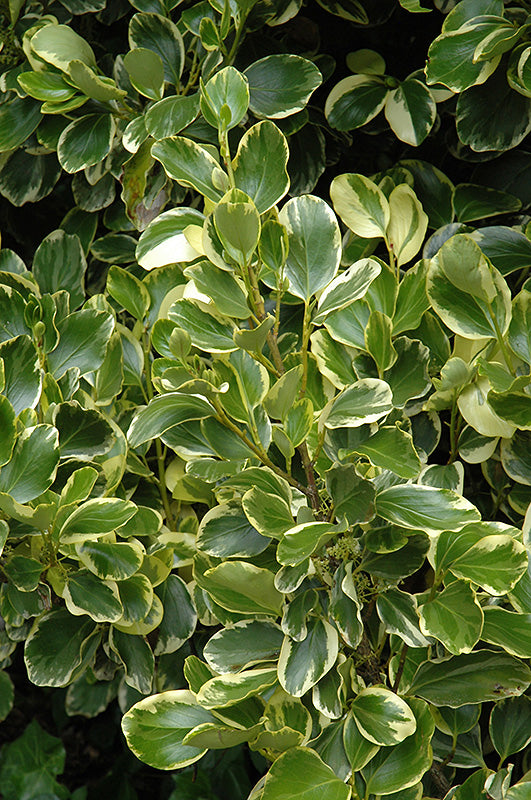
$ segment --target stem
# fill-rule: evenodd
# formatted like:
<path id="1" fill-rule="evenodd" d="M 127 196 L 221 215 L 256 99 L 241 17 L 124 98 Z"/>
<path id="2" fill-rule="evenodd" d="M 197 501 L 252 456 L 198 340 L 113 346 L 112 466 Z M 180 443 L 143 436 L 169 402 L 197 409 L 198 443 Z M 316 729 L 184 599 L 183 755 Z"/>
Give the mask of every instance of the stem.
<path id="1" fill-rule="evenodd" d="M 257 275 L 253 266 L 250 262 L 247 266 L 247 270 L 243 270 L 244 278 L 247 277 L 249 283 L 251 302 L 255 313 L 259 320 L 263 321 L 267 315 L 265 310 L 264 301 L 260 292 Z M 277 335 L 278 331 L 277 324 L 277 314 L 273 332 L 269 331 L 267 335 L 267 341 L 276 369 L 280 375 L 284 374 L 285 370 L 282 358 L 277 343 Z M 280 302 L 277 296 L 277 307 L 280 308 Z M 274 332 L 276 327 L 277 333 Z"/>
<path id="2" fill-rule="evenodd" d="M 308 496 L 310 496 L 310 490 L 279 467 L 270 459 L 263 447 L 255 445 L 246 435 L 227 415 L 217 399 L 213 399 L 212 402 L 215 407 L 218 421 L 237 435 L 256 456 L 267 466 L 278 475 L 286 480 L 291 485 L 295 487 Z"/>
<path id="3" fill-rule="evenodd" d="M 395 257 L 392 244 L 388 243 L 386 239 L 386 244 L 388 252 L 389 258 L 390 266 L 392 270 L 396 275 L 397 285 L 400 281 L 400 270 Z"/>
<path id="4" fill-rule="evenodd" d="M 490 303 L 487 304 L 490 317 L 496 332 L 496 338 L 507 366 L 512 375 L 516 375 L 512 361 L 511 355 L 503 338 L 503 336 L 496 317 L 493 311 Z"/>
<path id="5" fill-rule="evenodd" d="M 405 642 L 402 648 L 399 664 L 397 671 L 394 682 L 392 687 L 392 691 L 396 693 L 398 689 L 402 676 L 409 647 Z"/>
<path id="6" fill-rule="evenodd" d="M 246 12 L 242 12 L 238 25 L 235 31 L 235 37 L 232 44 L 231 48 L 227 55 L 226 62 L 227 66 L 232 64 L 239 46 L 242 35 L 244 30 L 247 17 L 249 12 Z"/>
<path id="7" fill-rule="evenodd" d="M 220 152 L 227 170 L 227 172 L 231 188 L 235 189 L 235 182 L 228 140 L 228 134 L 226 129 L 219 131 Z"/>
<path id="8" fill-rule="evenodd" d="M 457 457 L 458 451 L 458 442 L 461 426 L 461 418 L 459 414 L 456 397 L 454 399 L 451 412 L 450 429 L 450 452 L 447 464 L 452 464 Z"/>
<path id="9" fill-rule="evenodd" d="M 302 399 L 305 395 L 307 385 L 308 371 L 308 347 L 310 331 L 310 307 L 308 301 L 305 302 L 302 334 L 301 353 L 303 372 L 301 383 L 301 388 L 299 394 L 299 398 Z"/>
<path id="10" fill-rule="evenodd" d="M 315 474 L 313 468 L 313 464 L 309 456 L 307 445 L 304 441 L 297 449 L 301 457 L 303 467 L 306 475 L 308 486 L 308 495 L 310 499 L 312 507 L 315 511 L 319 511 L 321 507 L 321 503 L 319 493 L 315 479 Z"/>
<path id="11" fill-rule="evenodd" d="M 161 498 L 166 515 L 168 528 L 173 531 L 175 524 L 165 481 L 165 460 L 160 439 L 154 439 L 157 460 L 158 482 L 158 486 Z M 149 357 L 150 353 L 149 340 L 146 333 L 143 341 L 144 361 L 144 367 L 146 375 L 146 385 L 148 400 L 153 399 L 153 388 L 151 378 L 151 366 Z"/>

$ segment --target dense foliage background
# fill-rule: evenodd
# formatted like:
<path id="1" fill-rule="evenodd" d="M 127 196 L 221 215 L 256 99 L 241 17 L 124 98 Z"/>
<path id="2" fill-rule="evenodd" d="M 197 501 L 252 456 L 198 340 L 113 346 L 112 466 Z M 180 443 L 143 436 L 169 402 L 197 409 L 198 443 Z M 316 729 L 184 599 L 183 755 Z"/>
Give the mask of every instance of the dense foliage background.
<path id="1" fill-rule="evenodd" d="M 531 521 L 531 248 L 528 209 L 531 202 L 531 7 L 525 0 L 200 0 L 63 0 L 49 3 L 0 0 L 0 720 L 0 794 L 6 800 L 129 798 L 193 799 L 416 800 L 524 800 L 531 797 L 531 574 L 528 567 Z"/>

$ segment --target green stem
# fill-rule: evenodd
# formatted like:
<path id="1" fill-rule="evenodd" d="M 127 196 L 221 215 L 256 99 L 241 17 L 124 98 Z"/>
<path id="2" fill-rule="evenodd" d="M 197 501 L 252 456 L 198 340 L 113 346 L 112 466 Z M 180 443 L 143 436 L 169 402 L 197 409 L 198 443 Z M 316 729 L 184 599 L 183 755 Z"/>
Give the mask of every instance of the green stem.
<path id="1" fill-rule="evenodd" d="M 279 467 L 271 460 L 262 446 L 255 445 L 245 434 L 227 415 L 218 400 L 215 397 L 212 402 L 216 410 L 218 421 L 238 436 L 243 443 L 260 459 L 265 466 L 267 466 L 278 475 L 288 481 L 289 484 L 295 487 L 308 496 L 310 496 L 310 492 L 308 488 L 304 486 L 290 475 Z"/>
<path id="2" fill-rule="evenodd" d="M 235 36 L 230 50 L 227 55 L 226 61 L 226 65 L 230 65 L 232 64 L 238 49 L 242 35 L 244 31 L 246 20 L 249 12 L 242 12 L 242 13 L 235 31 Z"/>
<path id="3" fill-rule="evenodd" d="M 305 302 L 302 334 L 301 355 L 303 371 L 301 383 L 301 388 L 299 394 L 299 398 L 301 399 L 305 396 L 308 376 L 308 347 L 310 332 L 310 307 L 308 301 Z"/>
<path id="4" fill-rule="evenodd" d="M 393 272 L 396 275 L 397 285 L 400 281 L 400 271 L 399 266 L 396 260 L 392 244 L 388 243 L 386 239 L 386 244 L 388 252 L 389 258 L 390 266 Z"/>
<path id="5" fill-rule="evenodd" d="M 487 306 L 496 334 L 496 338 L 507 366 L 512 375 L 515 375 L 515 370 L 512 361 L 511 355 L 504 340 L 497 318 L 493 311 L 490 302 Z"/>
<path id="6" fill-rule="evenodd" d="M 227 170 L 229 181 L 231 188 L 236 188 L 228 140 L 228 131 L 224 129 L 219 131 L 220 152 Z"/>
<path id="7" fill-rule="evenodd" d="M 248 283 L 249 289 L 248 289 L 252 307 L 256 315 L 260 322 L 264 320 L 267 315 L 265 309 L 264 301 L 259 289 L 258 278 L 254 268 L 250 262 L 245 269 L 241 270 L 244 277 L 244 282 Z M 277 335 L 274 331 L 269 331 L 267 335 L 267 341 L 274 364 L 279 376 L 284 374 L 285 370 L 281 354 L 278 347 Z"/>

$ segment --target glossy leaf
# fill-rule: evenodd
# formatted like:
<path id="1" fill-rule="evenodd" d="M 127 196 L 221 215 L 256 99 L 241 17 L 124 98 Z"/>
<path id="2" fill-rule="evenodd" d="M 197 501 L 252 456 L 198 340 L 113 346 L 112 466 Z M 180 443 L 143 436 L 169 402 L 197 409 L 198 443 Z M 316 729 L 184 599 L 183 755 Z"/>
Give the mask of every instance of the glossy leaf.
<path id="1" fill-rule="evenodd" d="M 425 662 L 418 668 L 409 691 L 438 706 L 449 706 L 453 708 L 472 703 L 482 703 L 490 700 L 495 701 L 506 697 L 519 695 L 523 693 L 531 681 L 531 673 L 526 664 L 514 657 L 503 653 L 486 650 L 480 650 L 436 662 Z"/>

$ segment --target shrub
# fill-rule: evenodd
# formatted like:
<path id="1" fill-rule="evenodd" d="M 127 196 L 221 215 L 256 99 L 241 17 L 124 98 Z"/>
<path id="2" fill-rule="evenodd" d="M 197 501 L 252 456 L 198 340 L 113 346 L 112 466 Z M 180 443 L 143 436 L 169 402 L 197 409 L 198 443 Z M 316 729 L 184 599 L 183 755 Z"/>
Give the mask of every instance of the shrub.
<path id="1" fill-rule="evenodd" d="M 0 616 L 0 715 L 12 709 L 17 647 L 22 649 L 29 683 L 64 690 L 66 715 L 96 717 L 118 698 L 126 744 L 139 759 L 159 770 L 178 770 L 173 797 L 215 795 L 205 769 L 195 789 L 178 778 L 210 751 L 251 752 L 254 766 L 232 791 L 250 799 L 415 800 L 425 797 L 512 800 L 529 797 L 526 748 L 531 736 L 531 577 L 528 569 L 531 402 L 531 290 L 526 279 L 531 253 L 524 214 L 529 192 L 517 171 L 528 166 L 529 153 L 516 149 L 531 127 L 526 3 L 505 9 L 501 0 L 437 3 L 421 39 L 425 7 L 417 0 L 321 3 L 319 8 L 282 0 L 180 2 L 61 0 L 61 4 L 4 3 L 4 92 L 0 106 L 0 181 L 12 245 L 21 235 L 15 207 L 44 200 L 45 215 L 63 215 L 37 246 L 0 250 Z M 46 792 L 79 798 L 55 780 L 65 764 L 61 744 L 33 722 L 19 740 L 3 746 L 0 769 L 5 800 Z M 429 58 L 398 79 L 385 74 L 385 59 L 369 46 L 348 53 L 349 75 L 313 42 L 315 18 L 332 26 L 341 48 L 345 28 L 366 46 L 384 29 L 392 65 L 395 24 L 425 43 Z M 21 745 L 49 755 L 45 777 L 20 780 Z M 409 148 L 444 143 L 453 178 Z M 352 155 L 351 141 L 366 148 Z"/>

